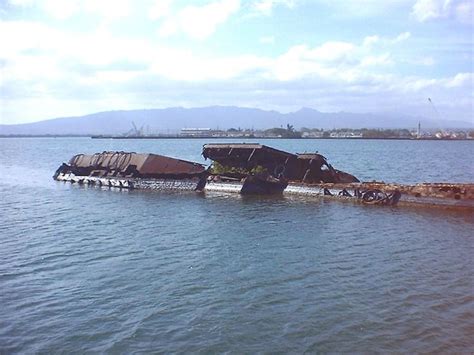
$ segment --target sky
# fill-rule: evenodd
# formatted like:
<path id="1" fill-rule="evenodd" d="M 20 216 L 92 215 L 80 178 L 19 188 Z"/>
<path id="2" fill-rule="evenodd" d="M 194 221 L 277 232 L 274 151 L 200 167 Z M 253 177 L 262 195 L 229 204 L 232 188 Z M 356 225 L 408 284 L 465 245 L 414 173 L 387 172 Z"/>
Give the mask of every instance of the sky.
<path id="1" fill-rule="evenodd" d="M 32 122 L 56 117 L 75 116 L 101 111 L 152 108 L 231 105 L 289 112 L 308 107 L 324 112 L 391 113 L 449 120 L 461 120 L 474 123 L 474 84 L 473 51 L 474 1 L 464 0 L 144 0 L 0 0 L 0 124 L 10 124 Z"/>

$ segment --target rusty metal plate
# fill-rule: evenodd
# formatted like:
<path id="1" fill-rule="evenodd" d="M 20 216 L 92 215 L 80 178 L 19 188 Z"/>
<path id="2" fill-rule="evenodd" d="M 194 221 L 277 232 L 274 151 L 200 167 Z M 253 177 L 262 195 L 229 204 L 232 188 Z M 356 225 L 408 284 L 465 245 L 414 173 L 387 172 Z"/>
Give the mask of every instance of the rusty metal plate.
<path id="1" fill-rule="evenodd" d="M 144 175 L 157 174 L 168 174 L 172 175 L 191 174 L 197 174 L 201 173 L 205 171 L 205 167 L 203 165 L 196 163 L 182 160 L 154 154 L 149 154 L 148 157 L 141 167 L 138 169 L 139 173 Z"/>

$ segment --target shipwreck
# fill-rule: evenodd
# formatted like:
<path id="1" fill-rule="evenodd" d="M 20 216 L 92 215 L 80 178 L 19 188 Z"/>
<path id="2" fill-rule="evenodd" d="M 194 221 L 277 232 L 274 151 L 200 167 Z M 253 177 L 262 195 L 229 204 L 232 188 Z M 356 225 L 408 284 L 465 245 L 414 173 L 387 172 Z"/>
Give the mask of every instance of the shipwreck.
<path id="1" fill-rule="evenodd" d="M 474 184 L 429 183 L 412 185 L 390 184 L 379 182 L 362 182 L 352 174 L 334 168 L 323 155 L 316 153 L 291 153 L 256 143 L 220 143 L 203 145 L 202 157 L 213 162 L 209 166 L 156 154 L 148 154 L 129 152 L 106 151 L 89 155 L 81 154 L 76 155 L 58 168 L 53 177 L 55 180 L 79 184 L 124 189 L 149 189 L 167 191 L 188 191 L 266 195 L 272 194 L 296 195 L 350 201 L 364 204 L 392 206 L 402 204 L 456 207 L 474 209 Z"/>

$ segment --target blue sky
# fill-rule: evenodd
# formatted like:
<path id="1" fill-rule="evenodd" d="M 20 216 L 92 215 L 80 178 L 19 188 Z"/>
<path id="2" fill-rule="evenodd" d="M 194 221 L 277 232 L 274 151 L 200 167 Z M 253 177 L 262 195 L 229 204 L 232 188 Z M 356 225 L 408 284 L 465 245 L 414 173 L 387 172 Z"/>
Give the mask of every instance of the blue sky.
<path id="1" fill-rule="evenodd" d="M 474 6 L 471 0 L 199 0 L 0 0 L 0 84 L 1 92 L 0 123 L 11 124 L 108 110 L 219 105 L 231 105 L 269 109 L 287 112 L 308 106 L 325 112 L 386 112 L 440 118 L 426 98 L 431 97 L 442 119 L 473 121 L 473 22 Z"/>

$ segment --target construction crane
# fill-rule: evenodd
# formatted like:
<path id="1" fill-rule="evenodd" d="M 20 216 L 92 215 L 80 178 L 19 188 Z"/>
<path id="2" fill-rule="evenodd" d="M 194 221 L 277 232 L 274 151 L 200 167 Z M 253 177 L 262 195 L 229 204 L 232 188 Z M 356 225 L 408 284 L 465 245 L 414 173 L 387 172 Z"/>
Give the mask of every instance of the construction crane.
<path id="1" fill-rule="evenodd" d="M 132 125 L 134 130 L 134 135 L 137 136 L 141 136 L 142 134 L 142 128 L 138 129 L 135 123 L 135 122 L 132 121 Z"/>
<path id="2" fill-rule="evenodd" d="M 139 130 L 137 127 L 134 121 L 131 122 L 132 128 L 124 134 L 127 137 L 139 137 L 143 136 L 143 125 Z"/>
<path id="3" fill-rule="evenodd" d="M 428 101 L 429 101 L 434 111 L 436 112 L 438 121 L 440 125 L 440 131 L 435 134 L 436 137 L 439 138 L 445 138 L 450 136 L 450 135 L 447 131 L 442 128 L 441 129 L 442 118 L 439 112 L 430 97 L 428 97 Z"/>
<path id="4" fill-rule="evenodd" d="M 436 113 L 438 117 L 438 119 L 441 119 L 441 114 L 440 116 L 439 112 L 436 108 L 430 97 L 428 97 L 428 101 L 429 101 L 432 107 Z"/>

